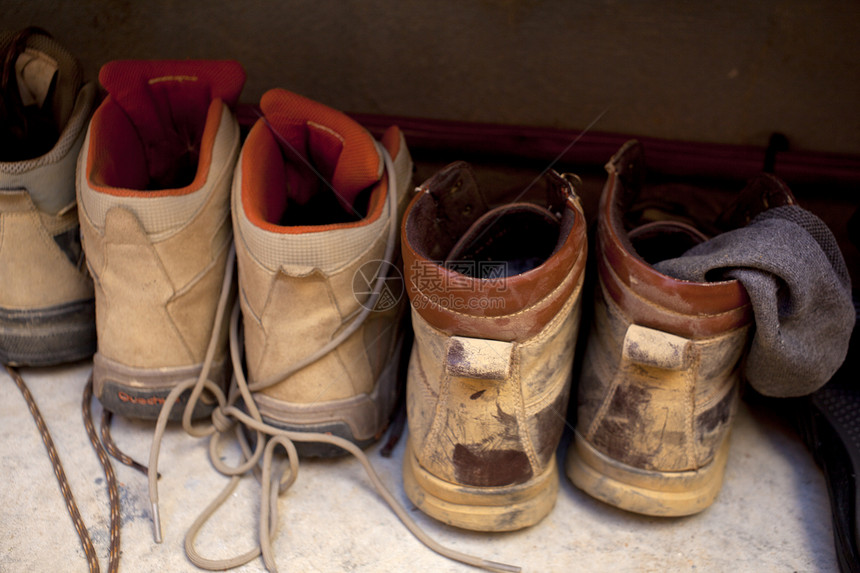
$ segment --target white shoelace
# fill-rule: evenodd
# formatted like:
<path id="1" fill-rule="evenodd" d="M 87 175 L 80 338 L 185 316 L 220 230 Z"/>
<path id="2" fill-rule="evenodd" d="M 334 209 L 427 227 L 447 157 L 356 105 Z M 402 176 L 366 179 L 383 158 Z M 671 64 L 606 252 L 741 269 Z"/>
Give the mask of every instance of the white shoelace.
<path id="1" fill-rule="evenodd" d="M 182 426 L 193 437 L 209 437 L 210 460 L 217 471 L 231 478 L 229 483 L 194 522 L 184 538 L 187 557 L 198 567 L 210 570 L 220 570 L 238 567 L 262 555 L 266 568 L 270 571 L 277 571 L 271 542 L 277 533 L 278 515 L 278 497 L 287 491 L 298 477 L 299 461 L 294 442 L 331 443 L 358 458 L 378 493 L 408 529 L 426 546 L 442 556 L 490 571 L 505 572 L 521 571 L 519 567 L 482 559 L 443 546 L 427 535 L 383 484 L 365 453 L 352 442 L 330 434 L 288 431 L 264 423 L 254 400 L 252 392 L 271 386 L 316 361 L 333 350 L 357 330 L 372 310 L 381 293 L 387 275 L 383 272 L 377 277 L 370 297 L 346 328 L 322 348 L 277 376 L 249 385 L 241 367 L 238 301 L 233 307 L 229 331 L 229 342 L 234 371 L 228 394 L 207 379 L 217 345 L 217 338 L 229 300 L 235 263 L 235 248 L 231 246 L 210 341 L 202 370 L 197 380 L 182 384 L 173 389 L 166 399 L 157 421 L 149 459 L 149 488 L 155 539 L 160 544 L 162 537 L 158 500 L 158 460 L 161 443 L 170 413 L 175 403 L 185 391 L 192 391 L 183 413 Z M 195 540 L 201 528 L 232 493 L 242 477 L 249 472 L 255 473 L 260 481 L 262 494 L 258 532 L 259 546 L 240 555 L 227 559 L 215 560 L 203 557 L 195 550 Z M 393 162 L 387 150 L 377 142 L 388 175 L 389 229 L 384 261 L 390 265 L 393 261 L 396 237 L 400 224 L 397 216 L 398 194 Z M 233 428 L 242 451 L 244 461 L 236 467 L 224 464 L 219 455 L 221 436 Z M 191 414 L 204 389 L 211 393 L 219 404 L 213 411 L 210 424 L 192 425 Z M 278 445 L 287 452 L 288 467 L 275 467 L 272 462 Z M 245 437 L 242 427 L 256 432 L 256 446 L 252 450 Z M 241 397 L 245 410 L 235 406 Z"/>

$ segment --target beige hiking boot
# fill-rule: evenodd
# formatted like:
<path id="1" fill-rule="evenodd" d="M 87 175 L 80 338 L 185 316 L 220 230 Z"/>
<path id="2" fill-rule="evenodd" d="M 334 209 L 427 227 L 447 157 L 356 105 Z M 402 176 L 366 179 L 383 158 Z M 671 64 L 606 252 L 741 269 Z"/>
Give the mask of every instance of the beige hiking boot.
<path id="1" fill-rule="evenodd" d="M 89 357 L 96 349 L 93 284 L 83 264 L 74 186 L 77 158 L 92 109 L 96 89 L 93 83 L 84 83 L 81 67 L 75 58 L 52 39 L 34 28 L 16 34 L 0 33 L 0 56 L 9 69 L 2 69 L 0 117 L 0 363 L 41 366 L 63 363 Z"/>
<path id="2" fill-rule="evenodd" d="M 572 176 L 562 177 L 551 170 L 535 186 L 546 194 L 534 192 L 520 202 L 504 203 L 498 190 L 480 192 L 470 168 L 460 161 L 445 168 L 419 187 L 403 224 L 404 265 L 416 339 L 409 364 L 407 395 L 409 440 L 404 459 L 404 484 L 407 495 L 422 511 L 448 524 L 473 530 L 500 531 L 520 529 L 538 522 L 552 509 L 559 489 L 555 453 L 565 422 L 586 257 L 586 226 Z"/>
<path id="3" fill-rule="evenodd" d="M 82 152 L 78 180 L 82 231 L 87 262 L 95 283 L 98 347 L 93 370 L 95 394 L 106 409 L 131 417 L 156 418 L 169 390 L 185 380 L 196 379 L 204 361 L 232 237 L 229 200 L 233 169 L 240 147 L 239 127 L 231 110 L 244 83 L 244 70 L 235 62 L 193 61 L 116 61 L 103 66 L 99 78 L 109 95 L 94 114 Z M 222 387 L 229 365 L 224 328 L 209 377 Z"/>
<path id="4" fill-rule="evenodd" d="M 699 282 L 679 280 L 658 272 L 651 266 L 661 260 L 676 257 L 707 238 L 702 229 L 713 226 L 722 208 L 694 204 L 714 195 L 691 187 L 648 180 L 641 145 L 630 141 L 607 164 L 609 175 L 600 204 L 595 255 L 599 279 L 595 289 L 594 318 L 580 380 L 577 430 L 567 458 L 567 472 L 575 485 L 602 501 L 633 512 L 662 516 L 677 516 L 700 512 L 712 503 L 720 490 L 729 447 L 729 434 L 738 399 L 739 367 L 746 348 L 752 317 L 748 296 L 739 281 Z M 737 227 L 767 206 L 794 202 L 786 188 L 748 188 L 735 214 Z M 663 208 L 673 195 L 686 210 Z"/>
<path id="5" fill-rule="evenodd" d="M 342 113 L 288 91 L 277 89 L 265 93 L 261 101 L 262 117 L 247 136 L 234 177 L 233 214 L 249 386 L 264 421 L 281 429 L 336 434 L 364 447 L 379 437 L 389 422 L 397 394 L 397 373 L 403 338 L 401 324 L 405 302 L 397 260 L 400 216 L 411 184 L 412 164 L 403 136 L 396 127 L 389 128 L 379 145 L 366 130 Z M 326 444 L 299 444 L 302 455 L 337 455 L 343 451 Z M 380 295 L 370 298 L 375 286 Z"/>
<path id="6" fill-rule="evenodd" d="M 162 540 L 158 499 L 158 454 L 168 412 L 184 389 L 208 387 L 219 401 L 210 425 L 196 423 L 190 434 L 210 437 L 215 448 L 224 432 L 234 436 L 235 422 L 253 443 L 253 452 L 247 449 L 236 467 L 212 453 L 213 467 L 231 479 L 227 489 L 197 518 L 185 537 L 188 557 L 195 565 L 210 569 L 233 568 L 261 557 L 267 570 L 274 571 L 279 497 L 288 491 L 298 474 L 300 454 L 322 456 L 347 453 L 356 457 L 379 495 L 417 539 L 442 556 L 491 571 L 515 571 L 519 568 L 469 555 L 434 542 L 386 488 L 362 448 L 383 432 L 395 402 L 405 302 L 402 275 L 398 269 L 400 216 L 412 175 L 412 163 L 402 135 L 397 126 L 387 129 L 378 143 L 364 128 L 342 113 L 288 91 L 275 88 L 262 96 L 261 115 L 245 140 L 234 174 L 232 202 L 240 305 L 234 305 L 229 330 L 235 372 L 226 396 L 204 380 L 180 385 L 169 395 L 158 421 L 150 455 L 149 482 L 156 541 Z M 224 559 L 207 559 L 194 548 L 196 536 L 235 488 L 237 478 L 252 472 L 260 482 L 259 549 Z M 284 451 L 290 464 L 288 474 L 274 456 Z"/>

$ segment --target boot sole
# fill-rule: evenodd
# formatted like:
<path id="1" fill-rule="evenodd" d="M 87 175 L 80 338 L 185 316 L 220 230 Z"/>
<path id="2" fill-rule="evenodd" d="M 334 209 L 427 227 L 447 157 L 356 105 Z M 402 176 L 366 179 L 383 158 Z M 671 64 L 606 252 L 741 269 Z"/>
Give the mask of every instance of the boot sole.
<path id="1" fill-rule="evenodd" d="M 376 442 L 381 437 L 376 435 L 368 439 L 358 439 L 354 436 L 348 423 L 341 421 L 317 424 L 291 424 L 263 415 L 263 422 L 271 426 L 287 431 L 301 433 L 321 433 L 339 437 L 356 444 L 359 448 L 364 449 Z M 331 458 L 344 456 L 348 453 L 341 448 L 331 444 L 323 443 L 294 441 L 297 452 L 302 458 Z M 255 444 L 255 434 L 246 428 L 246 433 L 252 446 Z"/>
<path id="2" fill-rule="evenodd" d="M 403 469 L 404 489 L 410 500 L 424 513 L 444 523 L 469 530 L 497 532 L 518 530 L 536 524 L 552 510 L 558 494 L 559 484 L 558 470 L 554 455 L 543 473 L 522 484 L 498 487 L 479 487 L 456 484 L 436 477 L 419 465 L 410 439 L 404 454 Z"/>
<path id="3" fill-rule="evenodd" d="M 354 443 L 361 448 L 365 448 L 376 442 L 382 435 L 387 427 L 397 401 L 399 368 L 403 346 L 402 338 L 398 342 L 394 352 L 380 375 L 372 392 L 345 399 L 313 403 L 290 403 L 259 393 L 254 394 L 256 404 L 265 423 L 284 430 L 302 433 L 323 433 L 337 436 Z M 336 457 L 348 454 L 341 448 L 330 444 L 298 441 L 294 443 L 301 457 Z"/>
<path id="4" fill-rule="evenodd" d="M 632 467 L 609 458 L 592 447 L 577 431 L 574 445 L 570 448 L 566 462 L 566 473 L 576 486 L 590 495 L 606 503 L 632 512 L 654 516 L 682 516 L 695 514 L 709 507 L 715 500 L 721 488 L 729 449 L 729 435 L 725 437 L 714 458 L 709 464 L 695 471 L 673 472 L 650 471 Z"/>
<path id="5" fill-rule="evenodd" d="M 858 548 L 858 521 L 860 497 L 857 486 L 857 476 L 860 471 L 860 421 L 860 395 L 850 374 L 850 367 L 842 370 L 825 386 L 810 396 L 802 398 L 792 418 L 798 422 L 800 434 L 825 476 L 831 508 L 834 537 L 840 572 L 860 571 L 860 552 Z"/>
<path id="6" fill-rule="evenodd" d="M 168 395 L 177 385 L 189 380 L 197 380 L 203 365 L 183 367 L 148 369 L 129 367 L 106 358 L 97 352 L 93 358 L 93 373 L 94 393 L 104 408 L 116 414 L 131 418 L 144 419 L 153 419 L 157 418 Z M 208 378 L 224 389 L 230 362 L 228 358 L 220 362 L 213 363 Z M 196 419 L 211 414 L 215 405 L 214 397 L 204 390 L 191 416 Z M 181 420 L 190 392 L 184 392 L 177 401 L 171 411 L 169 419 L 174 421 Z"/>
<path id="7" fill-rule="evenodd" d="M 93 299 L 71 303 L 49 308 L 21 311 L 0 308 L 0 362 L 17 366 L 50 366 L 89 358 L 96 350 L 95 304 Z"/>

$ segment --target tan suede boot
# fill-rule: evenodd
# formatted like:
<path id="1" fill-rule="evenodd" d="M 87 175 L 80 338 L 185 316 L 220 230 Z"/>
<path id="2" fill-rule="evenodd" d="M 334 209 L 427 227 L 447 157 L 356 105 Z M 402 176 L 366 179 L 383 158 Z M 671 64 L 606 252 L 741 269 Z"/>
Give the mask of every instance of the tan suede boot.
<path id="1" fill-rule="evenodd" d="M 409 441 L 404 458 L 404 484 L 407 495 L 422 511 L 446 523 L 473 530 L 502 531 L 523 528 L 541 520 L 554 506 L 559 484 L 555 453 L 565 422 L 586 257 L 586 231 L 584 217 L 574 187 L 575 178 L 548 172 L 535 187 L 546 193 L 499 206 L 498 196 L 480 192 L 470 168 L 462 162 L 444 168 L 421 186 L 408 209 L 403 228 L 404 260 L 415 338 L 409 369 L 407 394 Z"/>
<path id="2" fill-rule="evenodd" d="M 656 271 L 651 264 L 680 255 L 690 247 L 707 239 L 700 229 L 713 226 L 721 209 L 692 206 L 710 194 L 690 187 L 648 181 L 641 145 L 630 141 L 607 164 L 609 174 L 600 203 L 596 249 L 598 284 L 595 289 L 594 318 L 580 380 L 577 430 L 567 458 L 567 472 L 574 484 L 598 499 L 629 511 L 662 516 L 685 515 L 701 511 L 712 503 L 720 490 L 729 447 L 729 434 L 738 398 L 739 364 L 745 352 L 752 314 L 746 291 L 738 281 L 700 283 L 675 279 Z M 734 226 L 744 224 L 765 207 L 794 201 L 785 188 L 748 188 L 734 212 Z M 672 195 L 687 209 L 660 210 Z"/>
<path id="3" fill-rule="evenodd" d="M 83 264 L 74 186 L 77 159 L 94 101 L 95 85 L 84 81 L 78 61 L 55 41 L 37 31 L 26 30 L 16 34 L 0 33 L 0 53 L 4 64 L 13 67 L 2 74 L 9 81 L 1 88 L 3 114 L 0 118 L 0 362 L 19 365 L 47 366 L 89 357 L 96 349 L 93 285 Z"/>
<path id="4" fill-rule="evenodd" d="M 229 200 L 234 164 L 239 152 L 240 130 L 231 110 L 244 83 L 244 70 L 235 62 L 187 61 L 120 61 L 106 64 L 99 76 L 109 95 L 94 114 L 80 159 L 78 200 L 87 262 L 95 283 L 98 351 L 94 358 L 94 392 L 106 409 L 132 417 L 155 418 L 172 387 L 199 374 L 209 342 L 232 235 Z M 229 364 L 224 328 L 209 376 L 223 386 Z"/>
<path id="5" fill-rule="evenodd" d="M 385 133 L 380 146 L 362 126 L 338 111 L 283 89 L 269 90 L 260 101 L 263 115 L 247 136 L 236 171 L 233 195 L 233 214 L 249 388 L 265 422 L 282 429 L 335 434 L 365 447 L 379 437 L 387 425 L 397 397 L 397 373 L 403 338 L 401 324 L 405 302 L 398 262 L 399 219 L 411 184 L 412 164 L 402 133 L 394 126 Z M 326 444 L 298 444 L 301 455 L 343 455 L 343 450 Z M 375 303 L 369 299 L 381 273 L 386 288 Z M 393 161 L 388 166 L 383 155 L 387 153 Z"/>

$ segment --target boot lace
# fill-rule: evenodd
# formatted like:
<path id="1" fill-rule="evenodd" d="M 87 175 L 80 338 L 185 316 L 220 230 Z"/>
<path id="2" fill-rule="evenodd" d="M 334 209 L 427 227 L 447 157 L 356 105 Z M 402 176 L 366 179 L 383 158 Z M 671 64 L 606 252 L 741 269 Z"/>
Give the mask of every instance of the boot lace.
<path id="1" fill-rule="evenodd" d="M 235 261 L 235 248 L 231 247 L 225 271 L 220 298 L 203 367 L 198 379 L 177 385 L 166 398 L 157 421 L 150 453 L 148 478 L 155 541 L 161 543 L 162 535 L 158 502 L 158 460 L 161 443 L 172 408 L 182 394 L 191 391 L 182 419 L 183 429 L 192 436 L 200 438 L 209 437 L 209 456 L 214 469 L 231 479 L 227 485 L 193 523 L 185 537 L 185 549 L 188 557 L 198 568 L 220 570 L 238 567 L 262 555 L 265 566 L 269 571 L 277 571 L 272 547 L 278 524 L 278 498 L 286 492 L 298 477 L 299 463 L 295 442 L 331 443 L 357 458 L 377 492 L 412 534 L 430 549 L 447 558 L 490 571 L 506 572 L 519 571 L 518 567 L 479 558 L 443 546 L 427 535 L 383 484 L 364 451 L 348 440 L 330 434 L 288 431 L 264 423 L 252 393 L 272 385 L 318 360 L 330 352 L 357 330 L 372 310 L 381 293 L 386 276 L 383 272 L 377 277 L 369 300 L 340 333 L 316 352 L 275 377 L 249 384 L 241 367 L 242 362 L 239 325 L 240 311 L 238 302 L 234 303 L 229 326 L 229 345 L 234 371 L 227 394 L 207 378 L 217 346 L 217 339 L 230 297 Z M 231 558 L 215 560 L 204 557 L 194 547 L 200 530 L 232 493 L 242 478 L 250 472 L 260 480 L 261 495 L 258 529 L 259 546 Z M 378 143 L 389 178 L 389 232 L 384 260 L 390 264 L 393 260 L 399 223 L 397 215 L 397 193 L 392 158 Z M 194 407 L 204 390 L 210 393 L 218 403 L 208 423 L 194 425 L 191 418 Z M 241 449 L 242 461 L 235 467 L 221 460 L 222 439 L 232 431 Z M 286 454 L 287 464 L 276 462 L 275 452 L 280 447 Z M 246 438 L 246 430 L 257 434 L 253 449 Z M 241 398 L 244 408 L 237 406 Z"/>

